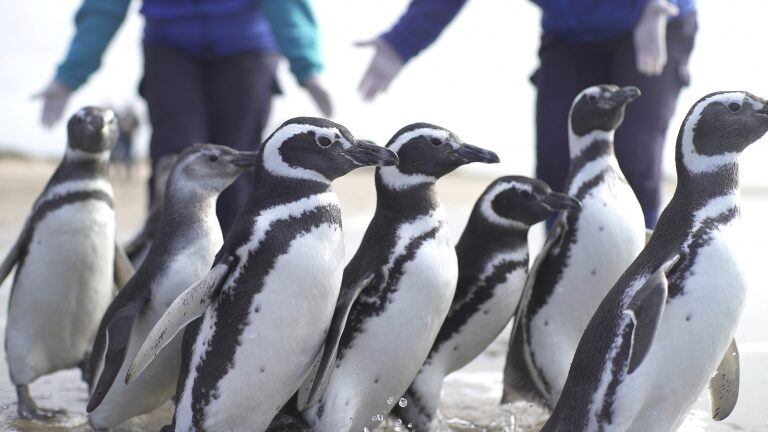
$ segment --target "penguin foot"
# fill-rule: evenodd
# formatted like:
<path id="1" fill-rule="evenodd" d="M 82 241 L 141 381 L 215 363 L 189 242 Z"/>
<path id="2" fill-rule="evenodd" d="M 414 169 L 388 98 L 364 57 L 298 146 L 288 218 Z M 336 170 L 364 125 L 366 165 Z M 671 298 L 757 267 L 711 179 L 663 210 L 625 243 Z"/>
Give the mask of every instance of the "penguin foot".
<path id="1" fill-rule="evenodd" d="M 268 427 L 267 432 L 307 432 L 311 431 L 310 426 L 302 419 L 283 413 L 279 413 L 273 420 Z"/>
<path id="2" fill-rule="evenodd" d="M 65 414 L 64 410 L 47 409 L 38 407 L 30 395 L 29 390 L 27 385 L 18 385 L 17 388 L 18 403 L 17 412 L 20 418 L 34 420 L 49 420 L 54 418 L 58 415 Z"/>
<path id="3" fill-rule="evenodd" d="M 31 406 L 20 404 L 17 411 L 20 418 L 34 420 L 50 420 L 60 415 L 65 414 L 65 410 L 59 409 L 49 409 L 41 408 L 35 405 Z"/>

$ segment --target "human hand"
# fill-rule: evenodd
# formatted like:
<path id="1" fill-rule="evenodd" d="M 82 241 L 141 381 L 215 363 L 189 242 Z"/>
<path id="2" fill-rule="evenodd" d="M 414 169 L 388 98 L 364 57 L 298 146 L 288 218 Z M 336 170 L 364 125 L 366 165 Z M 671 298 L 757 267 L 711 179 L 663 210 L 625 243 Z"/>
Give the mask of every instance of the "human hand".
<path id="1" fill-rule="evenodd" d="M 43 107 L 41 121 L 44 127 L 50 128 L 61 119 L 63 113 L 72 91 L 69 87 L 57 80 L 53 80 L 41 91 L 33 96 L 34 99 L 43 99 Z"/>
<path id="2" fill-rule="evenodd" d="M 316 76 L 313 76 L 306 79 L 302 84 L 305 89 L 310 95 L 319 109 L 325 117 L 331 117 L 333 113 L 332 101 L 329 94 Z"/>
<path id="3" fill-rule="evenodd" d="M 679 15 L 679 8 L 665 0 L 649 0 L 637 25 L 634 30 L 634 41 L 636 57 L 636 65 L 639 72 L 648 76 L 657 76 L 661 74 L 667 62 L 666 29 L 668 18 Z"/>
<path id="4" fill-rule="evenodd" d="M 386 90 L 402 68 L 404 63 L 398 53 L 384 39 L 377 38 L 369 41 L 357 42 L 355 45 L 359 47 L 364 47 L 371 46 L 375 48 L 375 54 L 358 88 L 364 100 L 370 101 L 379 93 Z"/>

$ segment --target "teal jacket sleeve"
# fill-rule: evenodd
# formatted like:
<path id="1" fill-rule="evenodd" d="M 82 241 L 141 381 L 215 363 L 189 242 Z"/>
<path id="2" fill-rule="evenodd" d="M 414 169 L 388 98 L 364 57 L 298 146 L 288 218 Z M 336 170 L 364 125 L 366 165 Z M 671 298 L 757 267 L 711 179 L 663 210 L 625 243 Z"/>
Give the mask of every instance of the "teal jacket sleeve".
<path id="1" fill-rule="evenodd" d="M 318 27 L 309 0 L 262 0 L 262 9 L 270 25 L 279 48 L 282 53 L 290 61 L 290 68 L 300 85 L 308 78 L 318 74 L 323 68 L 321 57 Z"/>
<path id="2" fill-rule="evenodd" d="M 125 18 L 131 0 L 85 0 L 75 16 L 75 22 L 76 30 L 65 59 L 57 68 L 55 79 L 63 83 L 73 90 L 81 86 L 100 66 L 102 56 L 112 38 Z"/>

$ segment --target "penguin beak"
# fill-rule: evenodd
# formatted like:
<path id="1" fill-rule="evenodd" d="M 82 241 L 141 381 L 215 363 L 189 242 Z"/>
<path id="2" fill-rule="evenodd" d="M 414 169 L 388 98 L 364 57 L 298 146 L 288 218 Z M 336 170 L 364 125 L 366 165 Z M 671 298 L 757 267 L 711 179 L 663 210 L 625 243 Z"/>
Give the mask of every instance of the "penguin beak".
<path id="1" fill-rule="evenodd" d="M 228 162 L 236 167 L 245 168 L 251 167 L 256 164 L 257 160 L 257 152 L 239 152 Z"/>
<path id="2" fill-rule="evenodd" d="M 582 208 L 581 203 L 577 199 L 562 193 L 555 192 L 551 192 L 541 200 L 541 203 L 553 211 L 566 210 L 577 210 Z"/>
<path id="3" fill-rule="evenodd" d="M 641 94 L 640 90 L 636 87 L 632 86 L 627 86 L 619 89 L 609 96 L 608 100 L 612 102 L 618 106 L 624 106 L 638 98 Z"/>
<path id="4" fill-rule="evenodd" d="M 399 160 L 396 153 L 386 148 L 379 146 L 368 140 L 356 140 L 355 144 L 344 150 L 346 156 L 360 166 L 369 166 L 373 165 L 380 166 L 393 166 L 398 164 Z"/>
<path id="5" fill-rule="evenodd" d="M 462 143 L 458 148 L 453 151 L 456 156 L 466 164 L 474 162 L 491 163 L 498 163 L 500 162 L 499 158 L 495 152 L 471 145 L 470 144 Z"/>

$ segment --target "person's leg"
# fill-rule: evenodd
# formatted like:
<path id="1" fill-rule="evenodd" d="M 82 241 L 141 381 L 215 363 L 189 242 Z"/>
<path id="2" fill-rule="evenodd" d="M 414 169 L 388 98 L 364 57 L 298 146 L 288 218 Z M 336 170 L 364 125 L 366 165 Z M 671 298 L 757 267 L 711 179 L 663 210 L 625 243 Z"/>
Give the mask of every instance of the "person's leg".
<path id="1" fill-rule="evenodd" d="M 643 210 L 648 228 L 654 228 L 659 214 L 662 152 L 668 127 L 681 89 L 688 84 L 688 59 L 693 48 L 696 26 L 695 16 L 691 15 L 672 22 L 668 25 L 667 34 L 669 61 L 660 76 L 650 77 L 640 74 L 636 67 L 633 41 L 630 37 L 617 48 L 612 65 L 612 78 L 615 83 L 622 86 L 631 85 L 637 86 L 643 95 L 627 107 L 625 120 L 616 133 L 616 152 L 621 169 L 635 192 Z"/>
<path id="2" fill-rule="evenodd" d="M 199 61 L 176 50 L 158 45 L 144 45 L 144 76 L 140 85 L 140 94 L 146 99 L 152 131 L 150 146 L 150 156 L 153 166 L 162 157 L 168 154 L 180 152 L 192 144 L 208 141 L 208 133 L 202 67 Z M 153 190 L 152 185 L 154 180 L 150 179 L 150 196 Z"/>
<path id="3" fill-rule="evenodd" d="M 275 72 L 278 56 L 272 53 L 246 53 L 222 57 L 209 62 L 206 87 L 209 110 L 210 140 L 216 144 L 227 145 L 239 150 L 250 151 L 256 150 L 261 143 L 262 133 L 269 115 L 275 80 Z M 235 183 L 221 194 L 218 201 L 217 211 L 222 229 L 226 233 L 246 200 L 252 185 L 253 177 L 250 171 L 240 176 Z"/>
<path id="4" fill-rule="evenodd" d="M 596 44 L 576 44 L 543 35 L 539 52 L 540 66 L 532 78 L 533 84 L 537 87 L 536 110 L 536 176 L 548 183 L 553 190 L 562 191 L 568 172 L 570 161 L 568 142 L 568 115 L 574 98 L 583 90 L 592 85 L 605 83 L 608 77 L 609 68 L 608 59 L 602 47 Z M 548 220 L 548 227 L 554 221 L 554 217 Z"/>

